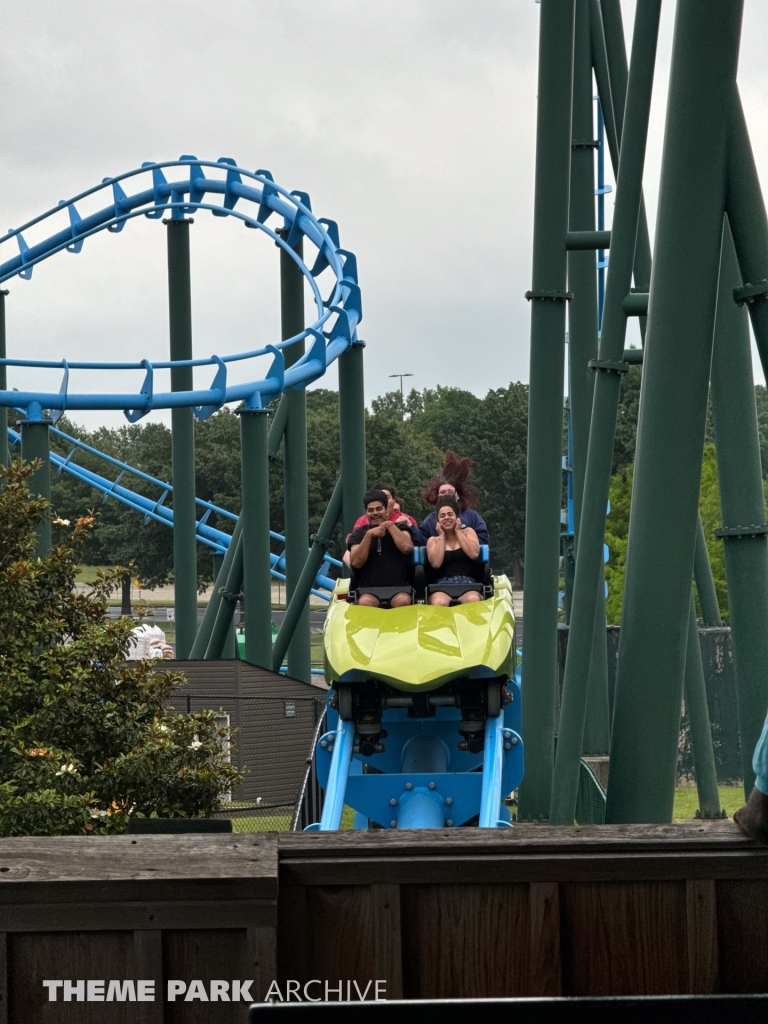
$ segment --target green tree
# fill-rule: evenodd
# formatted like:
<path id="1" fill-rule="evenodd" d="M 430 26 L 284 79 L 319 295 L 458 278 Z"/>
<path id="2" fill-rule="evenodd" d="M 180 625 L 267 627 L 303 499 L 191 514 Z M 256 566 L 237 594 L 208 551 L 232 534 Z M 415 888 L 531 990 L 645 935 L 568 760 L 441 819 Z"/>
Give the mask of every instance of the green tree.
<path id="1" fill-rule="evenodd" d="M 524 554 L 525 528 L 528 401 L 528 385 L 513 383 L 507 387 L 488 392 L 466 424 L 464 450 L 456 453 L 472 457 L 480 504 L 480 511 L 489 527 L 492 560 L 501 568 L 514 575 L 518 584 L 523 583 L 520 568 Z"/>
<path id="2" fill-rule="evenodd" d="M 619 405 L 618 406 L 612 471 L 615 475 L 634 461 L 639 409 L 642 368 L 635 365 L 630 368 L 629 372 L 622 376 Z"/>
<path id="3" fill-rule="evenodd" d="M 72 531 L 64 520 L 54 519 L 56 545 L 46 558 L 35 558 L 36 527 L 49 513 L 48 503 L 30 495 L 26 482 L 31 469 L 15 462 L 6 472 L 0 496 L 0 515 L 4 525 L 0 542 L 0 835 L 105 833 L 124 830 L 130 815 L 188 816 L 209 815 L 219 806 L 220 795 L 241 777 L 228 759 L 228 734 L 218 726 L 214 712 L 176 714 L 168 708 L 172 690 L 184 680 L 179 673 L 154 671 L 146 661 L 128 665 L 125 659 L 133 625 L 132 620 L 106 620 L 106 600 L 122 570 L 101 574 L 90 594 L 76 593 L 73 584 L 82 546 L 94 521 L 89 517 L 79 519 Z"/>
<path id="4" fill-rule="evenodd" d="M 605 540 L 609 550 L 609 560 L 606 566 L 606 581 L 608 585 L 608 595 L 606 607 L 608 623 L 618 624 L 621 619 L 632 488 L 633 465 L 629 465 L 612 478 L 610 490 L 610 513 L 607 519 Z M 722 619 L 727 623 L 728 619 L 727 589 L 724 558 L 723 542 L 713 535 L 722 524 L 715 447 L 709 443 L 703 450 L 699 508 Z"/>

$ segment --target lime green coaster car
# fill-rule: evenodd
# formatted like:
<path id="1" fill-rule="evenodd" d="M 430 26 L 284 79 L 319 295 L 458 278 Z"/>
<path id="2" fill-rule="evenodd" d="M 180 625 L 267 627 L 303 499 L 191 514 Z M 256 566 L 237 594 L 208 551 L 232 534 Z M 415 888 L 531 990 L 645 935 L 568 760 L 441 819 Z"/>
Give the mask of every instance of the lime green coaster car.
<path id="1" fill-rule="evenodd" d="M 431 691 L 459 678 L 512 678 L 515 671 L 515 626 L 511 587 L 506 575 L 493 577 L 493 594 L 484 600 L 447 607 L 419 604 L 387 609 L 354 605 L 348 602 L 349 580 L 337 580 L 324 626 L 325 677 L 329 684 L 357 683 L 375 679 L 405 692 Z"/>

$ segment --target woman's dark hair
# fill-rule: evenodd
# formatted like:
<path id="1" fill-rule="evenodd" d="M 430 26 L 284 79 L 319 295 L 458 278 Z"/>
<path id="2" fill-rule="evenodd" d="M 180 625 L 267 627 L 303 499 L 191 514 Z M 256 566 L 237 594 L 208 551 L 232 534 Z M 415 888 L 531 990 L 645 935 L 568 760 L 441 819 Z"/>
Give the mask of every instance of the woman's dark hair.
<path id="1" fill-rule="evenodd" d="M 458 517 L 460 514 L 460 510 L 458 502 L 451 496 L 438 497 L 437 503 L 435 508 L 436 514 L 439 514 L 440 509 L 444 507 L 448 507 L 452 509 Z"/>
<path id="2" fill-rule="evenodd" d="M 394 487 L 392 485 L 385 483 L 379 483 L 381 484 L 375 485 L 375 489 L 389 493 L 394 499 L 395 491 Z"/>
<path id="3" fill-rule="evenodd" d="M 469 458 L 458 458 L 453 451 L 448 450 L 445 454 L 445 458 L 442 471 L 439 475 L 432 477 L 422 493 L 422 497 L 427 504 L 434 506 L 438 500 L 440 485 L 448 483 L 454 487 L 461 512 L 467 508 L 476 508 L 478 503 L 474 490 L 470 482 L 472 474 L 472 464 Z"/>
<path id="4" fill-rule="evenodd" d="M 367 491 L 363 498 L 363 507 L 366 509 L 371 502 L 379 501 L 383 505 L 385 509 L 388 507 L 388 499 L 385 493 L 379 489 L 375 488 Z"/>

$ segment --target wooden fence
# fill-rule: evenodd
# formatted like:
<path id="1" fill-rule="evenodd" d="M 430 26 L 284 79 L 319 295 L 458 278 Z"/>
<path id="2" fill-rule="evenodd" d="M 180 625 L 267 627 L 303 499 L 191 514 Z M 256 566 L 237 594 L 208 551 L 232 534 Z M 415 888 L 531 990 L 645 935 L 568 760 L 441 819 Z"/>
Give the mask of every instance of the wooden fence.
<path id="1" fill-rule="evenodd" d="M 252 994 L 261 999 L 275 980 L 284 996 L 287 982 L 326 981 L 332 986 L 383 980 L 387 997 L 411 999 L 768 992 L 768 849 L 744 838 L 730 821 L 670 826 L 597 826 L 567 829 L 525 824 L 506 830 L 455 829 L 436 832 L 369 832 L 0 840 L 0 1021 L 24 1024 L 108 1024 L 112 1021 L 175 1022 L 246 1021 L 245 1004 L 162 1001 L 168 979 L 254 979 Z M 146 1003 L 47 1003 L 43 979 L 155 979 L 159 999 Z"/>

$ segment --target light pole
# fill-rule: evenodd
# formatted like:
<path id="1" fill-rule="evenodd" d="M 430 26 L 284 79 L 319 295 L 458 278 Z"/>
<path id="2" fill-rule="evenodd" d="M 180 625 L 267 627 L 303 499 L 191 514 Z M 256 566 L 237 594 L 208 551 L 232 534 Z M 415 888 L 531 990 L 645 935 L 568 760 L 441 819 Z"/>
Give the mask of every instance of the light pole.
<path id="1" fill-rule="evenodd" d="M 415 375 L 411 373 L 405 373 L 403 374 L 392 374 L 388 376 L 391 378 L 399 378 L 400 382 L 401 402 L 401 419 L 404 415 L 404 396 L 403 379 L 406 377 L 410 377 Z"/>

